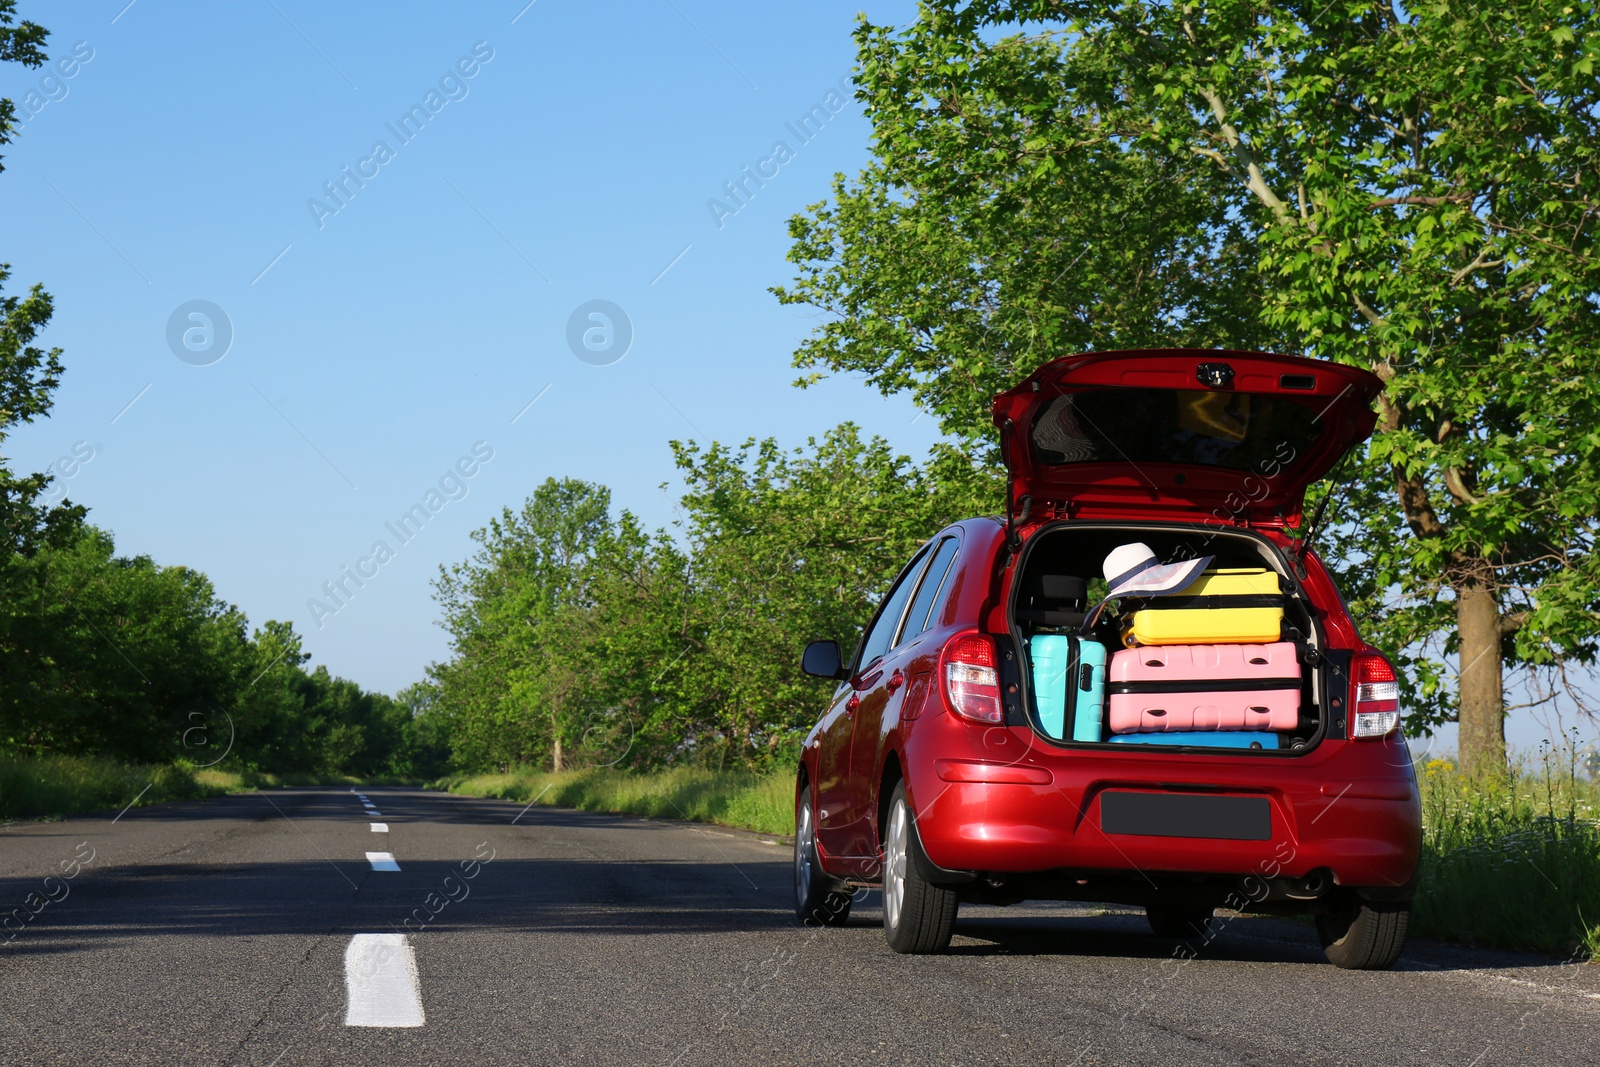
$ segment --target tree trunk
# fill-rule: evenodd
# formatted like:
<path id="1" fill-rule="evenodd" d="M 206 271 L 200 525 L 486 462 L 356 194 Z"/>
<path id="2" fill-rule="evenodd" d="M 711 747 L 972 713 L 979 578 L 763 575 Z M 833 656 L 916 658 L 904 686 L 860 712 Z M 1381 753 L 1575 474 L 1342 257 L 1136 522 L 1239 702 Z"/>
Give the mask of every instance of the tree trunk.
<path id="1" fill-rule="evenodd" d="M 564 770 L 562 742 L 558 723 L 552 723 L 552 746 L 551 750 L 552 770 L 558 773 Z"/>
<path id="2" fill-rule="evenodd" d="M 1456 593 L 1459 642 L 1459 718 L 1458 747 L 1462 770 L 1469 775 L 1502 773 L 1506 767 L 1500 612 L 1491 581 L 1491 573 L 1484 561 L 1473 561 L 1477 564 L 1453 584 Z"/>
<path id="3" fill-rule="evenodd" d="M 1495 572 L 1488 560 L 1457 553 L 1447 573 L 1456 598 L 1459 645 L 1458 700 L 1458 753 L 1462 771 L 1468 774 L 1501 774 L 1506 768 L 1503 685 L 1501 647 L 1503 628 L 1494 579 Z M 1395 467 L 1396 489 L 1410 528 L 1418 538 L 1442 538 L 1447 530 L 1435 511 L 1423 480 Z M 1388 432 L 1401 426 L 1401 410 L 1380 394 L 1380 426 Z M 1380 374 L 1387 382 L 1394 374 Z"/>

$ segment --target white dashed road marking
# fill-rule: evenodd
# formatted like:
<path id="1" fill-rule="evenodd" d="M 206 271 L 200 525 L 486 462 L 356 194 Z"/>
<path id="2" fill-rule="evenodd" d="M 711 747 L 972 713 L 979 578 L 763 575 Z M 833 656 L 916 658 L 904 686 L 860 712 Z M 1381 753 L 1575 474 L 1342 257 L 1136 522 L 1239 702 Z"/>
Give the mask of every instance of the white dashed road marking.
<path id="1" fill-rule="evenodd" d="M 374 871 L 400 871 L 400 867 L 391 853 L 368 851 L 366 856 Z"/>
<path id="2" fill-rule="evenodd" d="M 379 822 L 374 822 L 370 824 L 371 832 L 380 833 L 388 833 L 388 827 L 387 823 Z"/>
<path id="3" fill-rule="evenodd" d="M 420 1027 L 425 1023 L 414 954 L 404 934 L 366 934 L 353 935 L 345 954 L 345 974 L 348 1002 L 345 1025 L 367 1027 Z"/>

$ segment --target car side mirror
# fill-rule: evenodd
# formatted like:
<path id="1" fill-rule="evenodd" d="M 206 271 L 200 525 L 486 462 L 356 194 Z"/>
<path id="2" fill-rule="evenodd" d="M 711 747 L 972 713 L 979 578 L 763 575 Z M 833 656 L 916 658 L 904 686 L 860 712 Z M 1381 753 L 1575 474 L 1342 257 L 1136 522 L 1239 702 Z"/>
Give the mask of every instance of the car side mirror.
<path id="1" fill-rule="evenodd" d="M 847 680 L 848 676 L 842 663 L 840 649 L 837 642 L 829 640 L 811 642 L 805 648 L 802 660 L 802 671 L 809 675 L 840 681 Z"/>

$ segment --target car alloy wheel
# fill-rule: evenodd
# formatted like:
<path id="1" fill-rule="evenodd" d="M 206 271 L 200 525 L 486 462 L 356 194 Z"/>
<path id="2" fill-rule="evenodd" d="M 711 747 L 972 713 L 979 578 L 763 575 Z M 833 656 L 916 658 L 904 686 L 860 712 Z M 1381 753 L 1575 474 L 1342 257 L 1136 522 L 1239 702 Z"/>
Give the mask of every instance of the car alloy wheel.
<path id="1" fill-rule="evenodd" d="M 907 820 L 904 801 L 892 805 L 885 843 L 885 864 L 882 893 L 885 926 L 891 930 L 899 926 L 904 902 L 907 859 Z"/>
<path id="2" fill-rule="evenodd" d="M 794 883 L 796 914 L 798 920 L 805 925 L 841 925 L 847 920 L 853 901 L 849 893 L 839 891 L 839 884 L 823 871 L 817 858 L 814 819 L 809 788 L 802 782 L 800 798 L 797 803 L 794 860 Z"/>
<path id="3" fill-rule="evenodd" d="M 952 936 L 959 901 L 957 891 L 952 887 L 934 884 L 925 879 L 913 855 L 915 823 L 906 799 L 905 784 L 897 783 L 890 800 L 883 836 L 883 904 L 885 933 L 890 946 L 895 952 L 915 954 L 939 953 L 946 949 Z"/>

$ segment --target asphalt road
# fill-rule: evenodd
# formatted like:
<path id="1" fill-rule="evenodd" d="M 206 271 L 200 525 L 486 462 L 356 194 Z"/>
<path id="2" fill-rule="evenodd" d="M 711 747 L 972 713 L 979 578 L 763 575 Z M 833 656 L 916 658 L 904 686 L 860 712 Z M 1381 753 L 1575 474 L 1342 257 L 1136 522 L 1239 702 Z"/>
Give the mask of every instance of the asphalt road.
<path id="1" fill-rule="evenodd" d="M 0 827 L 0 910 L 12 916 L 0 943 L 0 1064 L 581 1064 L 860 1063 L 927 1064 L 1444 1064 L 1600 1064 L 1600 967 L 1415 943 L 1392 973 L 1344 973 L 1324 963 L 1310 928 L 1282 920 L 1236 917 L 1190 961 L 1150 934 L 1137 910 L 1050 905 L 964 909 L 950 955 L 908 959 L 887 950 L 874 896 L 860 902 L 848 928 L 811 931 L 791 923 L 789 845 L 756 835 L 678 823 L 537 808 L 409 790 L 370 790 L 375 816 L 348 790 L 278 791 L 56 822 Z M 347 1026 L 352 1008 L 367 1017 L 422 1025 Z M 367 852 L 390 852 L 400 870 L 377 870 Z"/>

